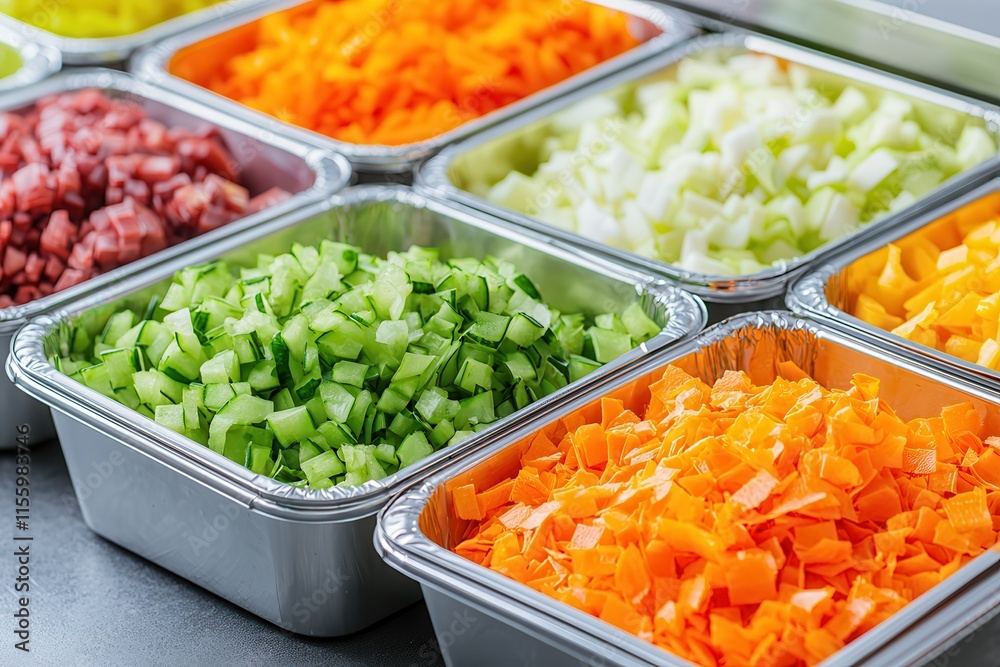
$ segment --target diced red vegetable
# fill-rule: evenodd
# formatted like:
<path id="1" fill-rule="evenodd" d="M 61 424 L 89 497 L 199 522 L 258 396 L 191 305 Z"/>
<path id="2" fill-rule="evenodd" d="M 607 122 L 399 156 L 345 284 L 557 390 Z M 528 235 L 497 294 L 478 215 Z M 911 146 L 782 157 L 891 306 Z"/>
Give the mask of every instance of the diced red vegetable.
<path id="1" fill-rule="evenodd" d="M 252 198 L 249 191 L 238 183 L 238 167 L 213 128 L 197 131 L 181 127 L 171 127 L 146 117 L 144 109 L 134 104 L 112 99 L 96 89 L 45 97 L 26 113 L 0 113 L 0 308 L 23 303 L 75 285 L 100 274 L 278 203 L 292 195 L 276 187 Z"/>

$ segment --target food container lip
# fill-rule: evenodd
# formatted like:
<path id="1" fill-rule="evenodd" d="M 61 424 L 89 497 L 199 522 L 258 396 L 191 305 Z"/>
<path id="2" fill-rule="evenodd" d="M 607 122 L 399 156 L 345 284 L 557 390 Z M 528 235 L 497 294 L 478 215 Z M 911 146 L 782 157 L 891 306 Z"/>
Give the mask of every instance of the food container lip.
<path id="1" fill-rule="evenodd" d="M 420 528 L 419 518 L 438 489 L 449 481 L 487 461 L 544 426 L 669 363 L 717 343 L 746 328 L 800 330 L 858 352 L 890 360 L 912 372 L 939 383 L 956 386 L 954 381 L 934 368 L 917 365 L 892 350 L 884 350 L 815 321 L 803 319 L 788 311 L 764 311 L 734 316 L 681 343 L 646 357 L 642 363 L 606 382 L 589 387 L 551 413 L 511 429 L 491 445 L 465 454 L 392 499 L 379 513 L 374 539 L 377 551 L 393 568 L 443 593 L 462 597 L 504 617 L 505 621 L 516 625 L 553 628 L 569 643 L 585 639 L 604 651 L 646 664 L 693 665 L 656 646 L 493 571 L 465 559 L 429 539 Z M 860 663 L 981 576 L 994 570 L 1000 559 L 1000 545 L 971 560 L 950 577 L 821 663 L 820 667 Z M 955 388 L 991 403 L 1000 403 L 999 392 L 960 384 Z"/>
<path id="2" fill-rule="evenodd" d="M 0 13 L 0 26 L 29 40 L 60 51 L 62 62 L 68 65 L 105 65 L 126 60 L 133 52 L 147 44 L 164 39 L 204 24 L 220 20 L 232 15 L 237 15 L 268 3 L 271 0 L 225 0 L 214 5 L 167 20 L 135 33 L 120 36 L 96 38 L 83 38 L 65 37 L 22 21 L 9 15 Z"/>
<path id="3" fill-rule="evenodd" d="M 20 68 L 8 76 L 0 79 L 0 92 L 4 91 L 21 89 L 58 72 L 62 65 L 62 56 L 59 50 L 53 46 L 30 40 L 16 30 L 4 24 L 0 24 L 0 42 L 16 50 L 22 60 L 22 64 Z"/>
<path id="4" fill-rule="evenodd" d="M 996 178 L 932 211 L 905 219 L 895 226 L 861 244 L 846 249 L 832 256 L 825 262 L 799 277 L 792 283 L 786 297 L 787 308 L 800 315 L 818 320 L 833 328 L 865 336 L 879 344 L 896 346 L 920 359 L 929 359 L 972 383 L 991 383 L 995 386 L 1000 380 L 1000 372 L 989 369 L 876 327 L 833 305 L 827 297 L 826 288 L 829 281 L 860 259 L 890 243 L 900 240 L 984 197 L 1000 192 L 1000 178 Z"/>
<path id="5" fill-rule="evenodd" d="M 169 452 L 172 461 L 183 460 L 184 464 L 212 474 L 219 479 L 219 487 L 256 494 L 253 506 L 299 517 L 310 513 L 318 521 L 334 513 L 339 521 L 375 513 L 387 499 L 389 494 L 427 474 L 430 469 L 466 450 L 483 446 L 496 439 L 511 425 L 554 408 L 572 392 L 619 373 L 644 354 L 689 338 L 702 329 L 708 316 L 701 300 L 675 287 L 664 285 L 595 257 L 553 246 L 540 236 L 503 226 L 500 222 L 435 199 L 418 195 L 405 186 L 371 185 L 354 187 L 321 202 L 198 248 L 144 272 L 122 279 L 112 286 L 65 305 L 64 309 L 34 319 L 16 333 L 6 371 L 19 388 L 55 408 L 106 432 L 110 431 L 134 445 L 156 453 Z M 669 319 L 663 331 L 651 340 L 584 378 L 500 421 L 462 443 L 442 450 L 443 456 L 433 455 L 387 478 L 353 487 L 336 487 L 320 490 L 304 490 L 261 476 L 195 442 L 165 428 L 58 372 L 43 354 L 43 341 L 53 328 L 72 317 L 170 278 L 178 268 L 205 262 L 338 207 L 381 202 L 391 202 L 423 208 L 585 268 L 647 293 L 667 309 Z"/>
<path id="6" fill-rule="evenodd" d="M 408 173 L 418 161 L 439 150 L 446 145 L 469 136 L 636 63 L 641 62 L 699 33 L 698 28 L 690 22 L 689 14 L 643 0 L 583 0 L 588 3 L 603 5 L 646 21 L 656 27 L 661 33 L 621 54 L 499 109 L 464 123 L 456 128 L 422 141 L 396 146 L 348 143 L 292 124 L 282 124 L 283 131 L 304 141 L 332 149 L 347 156 L 356 169 L 376 173 Z M 156 81 L 184 95 L 211 101 L 233 114 L 259 122 L 272 117 L 169 73 L 169 63 L 179 50 L 249 23 L 267 15 L 305 4 L 304 0 L 283 0 L 178 35 L 137 52 L 129 64 L 129 70 L 144 78 Z"/>
<path id="7" fill-rule="evenodd" d="M 454 185 L 447 174 L 454 161 L 469 151 L 548 117 L 580 101 L 654 74 L 675 64 L 686 57 L 710 50 L 736 48 L 768 54 L 927 103 L 936 104 L 984 121 L 993 137 L 1000 143 L 1000 107 L 778 39 L 747 31 L 733 31 L 696 37 L 645 61 L 449 146 L 417 167 L 415 177 L 416 191 L 436 194 L 506 219 L 515 224 L 533 229 L 543 229 L 555 237 L 647 272 L 668 277 L 709 302 L 738 303 L 751 299 L 763 299 L 784 294 L 789 281 L 832 253 L 862 241 L 884 228 L 893 226 L 905 217 L 922 212 L 989 179 L 1000 167 L 1000 154 L 954 176 L 907 208 L 859 228 L 850 234 L 825 244 L 796 259 L 744 276 L 715 276 L 690 272 L 673 265 L 602 244 L 474 195 Z"/>
<path id="8" fill-rule="evenodd" d="M 347 186 L 352 176 L 350 164 L 343 156 L 306 145 L 237 119 L 194 101 L 179 97 L 161 87 L 142 81 L 127 73 L 99 68 L 69 70 L 25 89 L 7 92 L 0 96 L 0 110 L 20 109 L 47 95 L 91 88 L 120 93 L 167 106 L 215 126 L 233 131 L 262 143 L 271 148 L 291 154 L 303 160 L 314 175 L 314 184 L 285 201 L 212 231 L 95 277 L 79 285 L 25 304 L 0 309 L 0 334 L 12 332 L 31 318 L 48 311 L 60 308 L 84 295 L 117 283 L 128 277 L 164 262 L 174 260 L 184 254 L 272 218 L 323 199 Z"/>

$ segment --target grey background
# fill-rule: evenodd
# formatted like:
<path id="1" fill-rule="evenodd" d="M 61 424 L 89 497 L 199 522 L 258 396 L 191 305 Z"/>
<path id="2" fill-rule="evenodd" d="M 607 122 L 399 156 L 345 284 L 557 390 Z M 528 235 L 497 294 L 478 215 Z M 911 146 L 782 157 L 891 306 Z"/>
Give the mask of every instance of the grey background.
<path id="1" fill-rule="evenodd" d="M 443 663 L 427 613 L 419 603 L 360 634 L 337 640 L 313 640 L 291 635 L 94 535 L 84 525 L 57 443 L 34 446 L 31 476 L 31 622 L 31 654 L 13 650 L 14 558 L 8 549 L 14 532 L 13 507 L 14 453 L 0 452 L 0 508 L 3 526 L 0 550 L 0 619 L 0 665 L 188 665 L 318 665 L 389 667 L 433 667 Z M 1000 37 L 1000 12 L 994 0 L 889 0 L 892 4 Z M 933 666 L 994 667 L 1000 663 L 1000 620 L 994 620 L 932 662 Z"/>
<path id="2" fill-rule="evenodd" d="M 1000 37 L 1000 8 L 994 0 L 882 0 L 887 4 L 893 5 L 903 9 L 923 14 L 929 17 L 948 22 L 970 29 Z"/>

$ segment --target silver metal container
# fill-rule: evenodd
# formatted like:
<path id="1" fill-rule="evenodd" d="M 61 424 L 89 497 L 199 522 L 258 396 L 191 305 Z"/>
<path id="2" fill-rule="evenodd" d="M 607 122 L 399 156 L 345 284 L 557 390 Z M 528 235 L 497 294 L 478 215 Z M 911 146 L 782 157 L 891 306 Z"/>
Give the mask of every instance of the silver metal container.
<path id="1" fill-rule="evenodd" d="M 32 41 L 26 38 L 19 32 L 4 25 L 0 25 L 0 43 L 8 46 L 16 50 L 22 61 L 21 67 L 9 76 L 0 78 L 0 92 L 20 89 L 46 78 L 59 71 L 62 64 L 61 54 L 55 47 Z"/>
<path id="2" fill-rule="evenodd" d="M 380 514 L 375 545 L 388 564 L 420 582 L 448 667 L 519 665 L 527 667 L 578 666 L 688 666 L 692 664 L 609 624 L 451 552 L 464 537 L 470 522 L 455 518 L 448 491 L 471 482 L 486 488 L 517 473 L 521 456 L 537 432 L 560 427 L 559 419 L 588 406 L 599 414 L 601 397 L 612 395 L 631 400 L 648 395 L 648 388 L 669 362 L 710 383 L 728 370 L 745 370 L 756 383 L 774 381 L 776 362 L 790 359 L 826 387 L 848 388 L 853 373 L 861 372 L 880 378 L 880 395 L 903 419 L 940 414 L 942 406 L 971 400 L 990 427 L 1000 431 L 1000 394 L 960 386 L 944 374 L 914 366 L 893 351 L 862 344 L 826 327 L 781 311 L 744 314 L 705 331 L 701 336 L 651 356 L 630 371 L 591 387 L 542 417 L 510 429 L 494 445 L 462 457 L 393 500 Z M 821 663 L 825 667 L 865 664 L 890 665 L 910 664 L 918 653 L 893 642 L 907 630 L 906 641 L 935 646 L 966 631 L 966 612 L 983 607 L 981 579 L 996 581 L 1000 549 L 986 551 L 893 616 Z M 893 650 L 894 663 L 879 660 L 882 650 Z M 937 615 L 938 608 L 951 611 Z"/>
<path id="3" fill-rule="evenodd" d="M 484 216 L 476 217 L 402 187 L 368 186 L 351 189 L 325 202 L 198 249 L 31 322 L 17 334 L 6 369 L 18 387 L 52 406 L 68 468 L 88 525 L 99 534 L 289 631 L 314 636 L 336 636 L 358 631 L 420 598 L 418 587 L 382 563 L 371 544 L 376 512 L 401 488 L 419 480 L 462 453 L 477 450 L 533 415 L 543 414 L 586 386 L 618 374 L 643 356 L 700 331 L 705 319 L 703 303 L 678 289 L 660 287 L 644 276 L 621 270 L 600 259 L 552 247 L 543 239 L 508 228 Z M 638 302 L 665 328 L 655 338 L 583 379 L 468 438 L 386 478 L 351 488 L 304 490 L 263 477 L 89 389 L 55 370 L 48 360 L 52 347 L 77 318 L 106 316 L 124 305 L 135 305 L 165 291 L 175 270 L 222 257 L 232 266 L 255 265 L 257 253 L 285 250 L 294 242 L 317 243 L 324 238 L 348 241 L 378 255 L 415 244 L 438 247 L 447 257 L 497 255 L 518 264 L 555 308 L 583 312 L 619 311 Z"/>
<path id="4" fill-rule="evenodd" d="M 711 28 L 735 24 L 763 30 L 818 45 L 835 52 L 852 54 L 860 60 L 880 64 L 897 71 L 908 72 L 919 78 L 935 80 L 943 86 L 967 90 L 974 95 L 1000 102 L 995 63 L 1000 51 L 1000 22 L 987 5 L 975 0 L 954 3 L 943 0 L 891 0 L 884 2 L 869 0 L 816 0 L 806 3 L 795 0 L 664 0 L 669 4 L 703 15 Z"/>
<path id="5" fill-rule="evenodd" d="M 535 145 L 547 134 L 552 115 L 580 101 L 643 80 L 661 80 L 672 75 L 672 67 L 687 56 L 714 51 L 736 55 L 749 52 L 765 54 L 827 73 L 831 82 L 851 84 L 873 90 L 894 91 L 933 113 L 939 106 L 985 121 L 990 133 L 1000 141 L 1000 109 L 849 62 L 772 39 L 743 33 L 724 33 L 696 38 L 652 59 L 536 109 L 445 150 L 419 167 L 416 177 L 416 190 L 434 194 L 498 216 L 517 225 L 544 233 L 587 250 L 613 258 L 617 263 L 678 282 L 707 301 L 712 322 L 743 311 L 780 307 L 788 283 L 797 274 L 841 248 L 860 241 L 966 191 L 989 178 L 989 174 L 1000 166 L 1000 156 L 943 183 L 937 190 L 905 209 L 868 225 L 847 236 L 824 245 L 799 258 L 755 274 L 739 277 L 723 277 L 691 273 L 678 267 L 609 246 L 494 203 L 466 189 L 460 170 L 464 164 L 489 164 L 484 154 L 500 146 Z M 498 179 L 510 170 L 504 165 L 505 172 L 494 169 Z"/>
<path id="6" fill-rule="evenodd" d="M 995 200 L 1000 214 L 1000 179 L 987 183 L 935 210 L 912 218 L 861 244 L 839 253 L 793 283 L 787 296 L 788 307 L 796 313 L 823 322 L 829 326 L 883 345 L 897 347 L 917 360 L 942 366 L 966 382 L 983 385 L 988 388 L 1000 388 L 1000 372 L 970 362 L 907 339 L 867 323 L 851 314 L 853 304 L 857 297 L 858 281 L 864 279 L 864 274 L 857 264 L 866 257 L 910 235 L 953 226 L 950 216 L 987 198 Z"/>
<path id="7" fill-rule="evenodd" d="M 30 87 L 0 96 L 0 111 L 24 111 L 38 99 L 48 95 L 90 88 L 100 89 L 110 96 L 128 100 L 143 107 L 151 117 L 170 125 L 200 128 L 214 124 L 236 161 L 242 180 L 254 195 L 276 186 L 283 187 L 294 194 L 290 199 L 213 231 L 96 277 L 74 287 L 27 304 L 0 309 L 0 363 L 7 359 L 13 333 L 29 319 L 72 302 L 84 295 L 115 284 L 160 263 L 182 259 L 194 250 L 271 219 L 322 200 L 347 185 L 351 177 L 350 165 L 345 158 L 274 134 L 263 128 L 232 118 L 210 107 L 183 98 L 124 73 L 109 70 L 92 69 L 69 71 Z M 1 449 L 15 446 L 15 424 L 31 424 L 34 441 L 40 442 L 55 435 L 48 409 L 13 387 L 5 377 L 0 376 L 0 445 Z"/>
<path id="8" fill-rule="evenodd" d="M 595 4 L 604 5 L 630 15 L 630 30 L 643 44 L 552 86 L 425 141 L 397 146 L 352 144 L 289 124 L 281 123 L 282 132 L 299 140 L 331 149 L 346 155 L 357 170 L 379 173 L 408 173 L 417 162 L 445 146 L 568 93 L 661 52 L 697 33 L 697 29 L 683 20 L 682 15 L 642 0 L 581 0 Z M 234 116 L 259 122 L 275 121 L 271 116 L 254 110 L 171 74 L 170 65 L 178 51 L 190 47 L 197 49 L 200 42 L 214 36 L 213 47 L 221 39 L 229 43 L 237 43 L 252 30 L 255 21 L 265 15 L 308 4 L 300 0 L 284 0 L 228 20 L 213 23 L 164 41 L 137 54 L 130 65 L 130 70 L 147 80 L 154 81 L 176 92 L 217 106 Z M 214 66 L 222 68 L 229 50 L 199 49 L 198 55 L 201 60 L 213 59 Z"/>
<path id="9" fill-rule="evenodd" d="M 136 33 L 116 37 L 94 38 L 79 38 L 65 37 L 21 21 L 11 16 L 0 13 L 0 25 L 20 35 L 29 40 L 61 52 L 63 62 L 68 65 L 109 65 L 123 63 L 136 50 L 155 41 L 161 40 L 208 23 L 213 23 L 269 3 L 271 0 L 226 0 L 217 4 L 161 23 Z M 59 2 L 40 3 L 39 12 L 44 15 L 53 5 L 58 6 Z"/>

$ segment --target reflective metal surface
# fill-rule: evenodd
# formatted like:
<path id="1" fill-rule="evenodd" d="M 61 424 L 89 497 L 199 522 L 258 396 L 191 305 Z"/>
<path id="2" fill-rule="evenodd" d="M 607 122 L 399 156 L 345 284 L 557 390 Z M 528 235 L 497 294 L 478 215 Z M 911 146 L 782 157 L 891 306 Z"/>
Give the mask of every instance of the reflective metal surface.
<path id="1" fill-rule="evenodd" d="M 330 637 L 357 631 L 418 599 L 418 587 L 387 567 L 376 555 L 371 540 L 377 511 L 403 486 L 421 480 L 448 460 L 484 446 L 533 415 L 549 410 L 580 390 L 621 373 L 648 354 L 694 335 L 705 324 L 704 306 L 696 298 L 590 256 L 557 248 L 536 236 L 417 195 L 404 187 L 370 186 L 351 189 L 325 202 L 209 244 L 32 321 L 16 335 L 6 369 L 18 387 L 53 407 L 56 425 L 85 519 L 96 532 L 272 622 L 297 633 Z M 323 239 L 347 240 L 377 255 L 419 244 L 440 248 L 444 257 L 495 255 L 515 263 L 532 278 L 545 299 L 555 308 L 592 314 L 622 310 L 636 301 L 665 329 L 654 339 L 579 381 L 472 436 L 380 481 L 318 491 L 299 489 L 259 475 L 75 382 L 54 369 L 47 358 L 74 320 L 105 317 L 119 308 L 147 302 L 152 293 L 164 293 L 176 269 L 224 257 L 232 266 L 255 265 L 257 253 L 289 248 L 292 242 L 316 243 Z M 86 497 L 79 490 L 94 464 L 119 452 L 125 463 Z M 329 586 L 323 606 L 305 615 L 297 604 Z"/>
<path id="2" fill-rule="evenodd" d="M 582 0 L 610 7 L 631 15 L 630 30 L 643 43 L 629 51 L 516 102 L 425 141 L 400 146 L 366 145 L 343 142 L 290 124 L 278 123 L 282 132 L 297 139 L 335 150 L 347 156 L 358 170 L 383 173 L 409 172 L 417 162 L 445 146 L 570 92 L 654 55 L 696 34 L 697 30 L 677 14 L 659 5 L 637 0 Z M 142 78 L 159 83 L 176 92 L 214 105 L 235 116 L 261 123 L 276 122 L 272 117 L 216 94 L 170 73 L 171 62 L 181 49 L 197 49 L 199 61 L 221 69 L 231 50 L 217 48 L 220 39 L 231 45 L 242 44 L 253 28 L 253 22 L 262 16 L 282 10 L 309 4 L 298 0 L 284 0 L 225 21 L 214 22 L 153 46 L 136 55 L 129 68 Z M 212 48 L 199 49 L 198 43 L 214 37 Z"/>
<path id="3" fill-rule="evenodd" d="M 267 130 L 225 115 L 209 107 L 183 98 L 121 72 L 100 69 L 70 70 L 33 86 L 0 95 L 0 111 L 28 109 L 39 97 L 94 87 L 115 98 L 121 98 L 142 106 L 151 117 L 169 125 L 196 128 L 214 125 L 236 161 L 243 184 L 255 195 L 277 186 L 292 192 L 293 197 L 274 206 L 226 225 L 221 228 L 103 274 L 74 287 L 26 304 L 0 309 L 0 363 L 7 359 L 13 333 L 30 318 L 61 307 L 85 295 L 115 284 L 161 263 L 181 260 L 194 250 L 241 231 L 322 200 L 347 185 L 351 177 L 350 164 L 342 157 L 274 134 Z M 0 411 L 0 431 L 13 432 L 15 415 L 34 423 L 35 441 L 54 436 L 47 408 L 14 389 L 5 376 L 0 376 L 0 403 L 10 410 Z M 0 448 L 13 446 L 9 440 L 0 438 Z"/>
<path id="4" fill-rule="evenodd" d="M 0 78 L 0 91 L 21 89 L 45 78 L 59 71 L 62 63 L 61 55 L 57 48 L 31 41 L 18 31 L 0 24 L 0 43 L 10 46 L 16 50 L 22 61 L 20 69 L 6 77 Z"/>
<path id="5" fill-rule="evenodd" d="M 742 25 L 818 45 L 835 52 L 851 54 L 854 58 L 873 63 L 951 88 L 963 89 L 974 95 L 1000 103 L 1000 91 L 997 84 L 996 60 L 1000 51 L 1000 14 L 989 0 L 891 0 L 884 2 L 868 0 L 668 0 L 662 1 L 699 14 L 709 19 L 709 24 Z"/>
<path id="6" fill-rule="evenodd" d="M 452 667 L 467 665 L 690 665 L 647 642 L 449 551 L 464 538 L 469 522 L 453 516 L 449 490 L 470 483 L 485 489 L 515 474 L 534 435 L 541 431 L 556 437 L 566 430 L 560 419 L 579 410 L 600 420 L 600 397 L 610 396 L 623 400 L 626 406 L 640 408 L 649 402 L 649 384 L 660 377 L 663 366 L 670 362 L 711 384 L 727 370 L 743 370 L 757 384 L 773 382 L 779 361 L 792 360 L 826 387 L 848 388 L 853 373 L 866 373 L 880 379 L 879 395 L 904 419 L 940 414 L 942 406 L 969 400 L 977 407 L 987 432 L 1000 433 L 1000 394 L 959 385 L 946 375 L 912 365 L 904 356 L 851 340 L 840 333 L 785 312 L 744 314 L 705 331 L 700 337 L 653 355 L 629 372 L 595 386 L 560 407 L 509 432 L 489 448 L 467 455 L 398 497 L 380 513 L 375 546 L 390 565 L 421 583 L 436 630 L 443 633 L 459 614 L 477 619 L 444 650 L 445 662 Z M 894 643 L 910 628 L 909 639 L 960 635 L 966 629 L 955 615 L 931 615 L 942 604 L 967 611 L 982 601 L 965 593 L 982 592 L 983 577 L 995 578 L 1000 552 L 996 548 L 977 557 L 893 616 L 820 664 L 828 667 L 864 664 L 901 664 L 879 662 L 880 651 L 891 646 L 896 657 L 917 653 Z"/>

